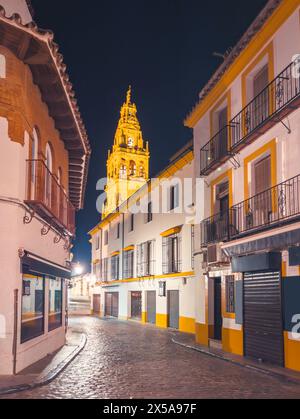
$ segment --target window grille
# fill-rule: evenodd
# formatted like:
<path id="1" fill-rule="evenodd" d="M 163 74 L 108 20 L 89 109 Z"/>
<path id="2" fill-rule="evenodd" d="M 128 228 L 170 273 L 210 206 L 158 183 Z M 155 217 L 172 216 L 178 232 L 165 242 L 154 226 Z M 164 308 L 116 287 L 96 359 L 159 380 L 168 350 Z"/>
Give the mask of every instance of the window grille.
<path id="1" fill-rule="evenodd" d="M 163 237 L 163 274 L 168 274 L 177 273 L 181 272 L 182 267 L 181 252 L 181 234 L 176 234 L 167 237 Z"/>

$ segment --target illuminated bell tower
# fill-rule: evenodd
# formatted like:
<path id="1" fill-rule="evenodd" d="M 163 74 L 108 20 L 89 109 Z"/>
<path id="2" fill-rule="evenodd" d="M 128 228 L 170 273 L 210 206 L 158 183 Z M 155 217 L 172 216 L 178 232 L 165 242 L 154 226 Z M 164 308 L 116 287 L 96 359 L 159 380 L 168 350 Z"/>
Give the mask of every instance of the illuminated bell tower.
<path id="1" fill-rule="evenodd" d="M 106 191 L 107 197 L 103 212 L 103 219 L 117 208 L 148 181 L 149 177 L 149 161 L 150 155 L 148 142 L 144 142 L 140 125 L 137 116 L 137 109 L 135 104 L 131 100 L 131 88 L 130 86 L 126 97 L 126 101 L 122 106 L 120 114 L 120 118 L 115 135 L 113 149 L 109 153 L 107 163 L 107 182 Z"/>

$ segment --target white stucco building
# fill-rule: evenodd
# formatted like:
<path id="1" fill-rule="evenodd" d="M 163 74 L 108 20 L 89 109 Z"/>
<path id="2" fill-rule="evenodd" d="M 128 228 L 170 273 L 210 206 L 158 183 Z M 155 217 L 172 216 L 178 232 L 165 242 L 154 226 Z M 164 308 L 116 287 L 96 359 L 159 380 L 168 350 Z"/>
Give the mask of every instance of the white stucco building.
<path id="1" fill-rule="evenodd" d="M 75 232 L 75 211 L 82 208 L 86 175 L 90 151 L 88 140 L 76 105 L 72 98 L 72 91 L 56 48 L 52 40 L 52 35 L 24 25 L 32 21 L 26 0 L 1 0 L 0 5 L 6 10 L 0 17 L 0 169 L 0 278 L 3 285 L 0 294 L 0 374 L 8 375 L 16 373 L 61 347 L 65 342 L 66 296 L 65 280 L 70 277 L 70 245 Z M 79 147 L 75 153 L 70 146 L 70 140 Z M 63 117 L 59 105 L 64 107 Z M 21 16 L 21 23 L 14 12 Z"/>
<path id="2" fill-rule="evenodd" d="M 92 243 L 93 272 L 99 286 L 93 289 L 93 312 L 102 316 L 111 316 L 126 320 L 131 319 L 153 324 L 165 328 L 170 327 L 189 333 L 195 333 L 195 296 L 196 284 L 194 274 L 193 247 L 193 239 L 195 216 L 195 207 L 193 181 L 194 166 L 193 161 L 193 150 L 190 144 L 185 147 L 155 179 L 149 182 L 121 205 L 118 211 L 109 215 L 91 231 Z"/>
<path id="3" fill-rule="evenodd" d="M 196 248 L 200 250 L 195 259 L 196 272 L 200 289 L 197 326 L 197 342 L 208 345 L 218 343 L 226 351 L 293 369 L 300 370 L 300 337 L 295 315 L 299 314 L 300 271 L 300 223 L 300 174 L 299 169 L 300 147 L 299 139 L 300 121 L 299 41 L 300 37 L 300 2 L 292 0 L 275 1 L 270 0 L 260 14 L 201 92 L 198 103 L 186 120 L 186 126 L 194 129 L 195 176 L 205 179 L 204 198 L 204 220 L 196 230 Z"/>

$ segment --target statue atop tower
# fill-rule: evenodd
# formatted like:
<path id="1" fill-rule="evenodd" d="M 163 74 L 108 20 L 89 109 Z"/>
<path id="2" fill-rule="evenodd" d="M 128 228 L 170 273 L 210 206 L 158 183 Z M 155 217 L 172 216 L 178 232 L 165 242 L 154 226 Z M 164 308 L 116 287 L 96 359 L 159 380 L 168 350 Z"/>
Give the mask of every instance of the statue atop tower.
<path id="1" fill-rule="evenodd" d="M 149 177 L 149 163 L 150 155 L 148 142 L 144 141 L 140 125 L 137 116 L 137 107 L 132 101 L 132 90 L 130 85 L 126 95 L 126 100 L 123 105 L 120 112 L 120 117 L 114 139 L 113 149 L 109 153 L 107 163 L 107 182 L 106 191 L 107 197 L 102 216 L 104 218 L 117 208 L 148 181 Z"/>

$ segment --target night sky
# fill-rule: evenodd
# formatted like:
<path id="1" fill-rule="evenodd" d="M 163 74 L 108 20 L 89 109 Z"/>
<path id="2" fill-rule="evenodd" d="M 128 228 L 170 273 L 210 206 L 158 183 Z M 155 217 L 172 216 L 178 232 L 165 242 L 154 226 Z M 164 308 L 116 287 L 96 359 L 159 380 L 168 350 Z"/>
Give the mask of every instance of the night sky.
<path id="1" fill-rule="evenodd" d="M 106 160 L 108 150 L 112 145 L 121 105 L 124 101 L 128 85 L 132 84 L 133 98 L 138 108 L 138 114 L 145 140 L 150 141 L 151 161 L 151 176 L 161 170 L 172 155 L 192 137 L 192 132 L 183 126 L 183 120 L 197 101 L 198 94 L 222 60 L 213 56 L 213 52 L 223 53 L 236 44 L 244 32 L 267 2 L 266 0 L 253 0 L 246 2 L 239 0 L 218 0 L 212 1 L 190 0 L 147 0 L 71 1 L 53 0 L 49 1 L 31 0 L 35 10 L 35 19 L 40 27 L 53 30 L 72 81 L 93 150 L 84 209 L 77 216 L 77 238 L 74 250 L 76 261 L 80 260 L 89 270 L 90 258 L 90 246 L 87 232 L 101 219 L 96 210 L 96 181 L 106 175 Z"/>

